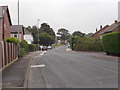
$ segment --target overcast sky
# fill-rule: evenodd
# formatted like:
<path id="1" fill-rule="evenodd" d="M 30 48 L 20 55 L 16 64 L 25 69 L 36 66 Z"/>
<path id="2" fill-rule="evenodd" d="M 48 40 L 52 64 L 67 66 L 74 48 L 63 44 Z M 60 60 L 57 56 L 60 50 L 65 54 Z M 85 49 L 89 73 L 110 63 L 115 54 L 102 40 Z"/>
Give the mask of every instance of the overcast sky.
<path id="1" fill-rule="evenodd" d="M 97 27 L 99 30 L 100 25 L 112 24 L 114 21 L 114 20 L 118 19 L 118 1 L 120 0 L 19 0 L 20 2 L 20 24 L 26 26 L 32 26 L 37 24 L 37 19 L 40 19 L 40 24 L 44 22 L 47 23 L 57 32 L 57 30 L 61 28 L 65 28 L 69 30 L 70 32 L 71 33 L 79 30 L 85 33 L 90 33 L 90 32 L 94 33 Z M 12 22 L 13 26 L 15 24 L 17 24 L 17 0 L 0 0 L 0 6 L 4 5 L 8 5 Z"/>

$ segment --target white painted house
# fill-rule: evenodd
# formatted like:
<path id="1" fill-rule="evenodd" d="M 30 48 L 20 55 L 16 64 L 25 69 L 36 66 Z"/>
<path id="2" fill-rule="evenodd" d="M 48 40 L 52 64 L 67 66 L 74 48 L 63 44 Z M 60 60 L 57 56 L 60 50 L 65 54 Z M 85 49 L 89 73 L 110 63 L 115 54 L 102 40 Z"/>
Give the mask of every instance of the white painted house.
<path id="1" fill-rule="evenodd" d="M 27 30 L 25 30 L 24 40 L 25 40 L 29 43 L 27 44 L 32 44 L 33 40 L 33 37 L 31 33 Z"/>

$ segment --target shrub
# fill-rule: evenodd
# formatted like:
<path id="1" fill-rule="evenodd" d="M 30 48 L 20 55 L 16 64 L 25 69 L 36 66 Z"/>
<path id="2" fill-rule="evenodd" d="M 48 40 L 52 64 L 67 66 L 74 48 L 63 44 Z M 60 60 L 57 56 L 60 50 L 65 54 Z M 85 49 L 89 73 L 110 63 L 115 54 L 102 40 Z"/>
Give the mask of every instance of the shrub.
<path id="1" fill-rule="evenodd" d="M 72 37 L 75 39 L 70 41 L 74 41 L 70 43 L 73 43 L 73 50 L 80 51 L 103 51 L 102 44 L 101 40 L 99 39 L 92 38 L 84 37 Z"/>
<path id="2" fill-rule="evenodd" d="M 32 52 L 37 50 L 38 49 L 38 45 L 34 44 L 29 44 L 29 52 Z"/>
<path id="3" fill-rule="evenodd" d="M 20 41 L 16 38 L 14 37 L 10 37 L 5 39 L 6 42 L 18 44 L 19 42 Z"/>
<path id="4" fill-rule="evenodd" d="M 22 56 L 26 55 L 26 50 L 25 52 L 24 48 L 20 48 L 20 52 L 19 50 L 20 54 L 19 57 L 24 57 Z"/>
<path id="5" fill-rule="evenodd" d="M 29 50 L 27 41 L 23 40 L 24 41 L 20 42 L 20 48 L 24 48 L 25 52 L 27 52 L 28 54 Z"/>
<path id="6" fill-rule="evenodd" d="M 102 41 L 104 50 L 107 54 L 118 55 L 120 55 L 120 32 L 114 32 L 112 33 L 111 33 L 103 35 Z"/>

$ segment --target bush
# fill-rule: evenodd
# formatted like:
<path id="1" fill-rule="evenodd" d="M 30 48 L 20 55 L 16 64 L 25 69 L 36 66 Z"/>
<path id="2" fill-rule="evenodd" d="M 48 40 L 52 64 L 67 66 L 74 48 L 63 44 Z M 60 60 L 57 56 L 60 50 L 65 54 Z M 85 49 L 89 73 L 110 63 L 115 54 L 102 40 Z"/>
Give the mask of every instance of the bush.
<path id="1" fill-rule="evenodd" d="M 37 50 L 38 49 L 38 45 L 34 44 L 29 44 L 29 52 L 32 52 Z"/>
<path id="2" fill-rule="evenodd" d="M 20 42 L 20 46 L 19 49 L 20 47 L 19 52 L 20 52 L 19 57 L 21 57 L 25 55 L 29 52 L 28 45 L 27 41 L 23 40 L 24 41 Z"/>
<path id="3" fill-rule="evenodd" d="M 111 33 L 103 35 L 102 41 L 104 50 L 107 54 L 115 55 L 119 55 L 120 57 L 120 32 L 115 32 Z"/>
<path id="4" fill-rule="evenodd" d="M 19 42 L 20 41 L 16 38 L 14 37 L 10 37 L 5 39 L 6 42 L 18 44 Z"/>
<path id="5" fill-rule="evenodd" d="M 103 51 L 102 44 L 101 40 L 99 39 L 92 38 L 84 37 L 71 37 L 75 39 L 71 40 L 73 42 L 69 43 L 72 45 L 71 43 L 73 43 L 73 49 L 73 50 L 80 51 Z M 71 46 L 71 48 L 72 48 L 72 47 Z"/>
<path id="6" fill-rule="evenodd" d="M 27 41 L 23 40 L 24 41 L 20 42 L 20 48 L 24 48 L 25 52 L 27 52 L 28 54 L 29 50 Z"/>
<path id="7" fill-rule="evenodd" d="M 26 55 L 26 50 L 25 52 L 24 48 L 20 48 L 20 52 L 19 50 L 20 54 L 19 57 L 24 57 L 22 56 Z"/>

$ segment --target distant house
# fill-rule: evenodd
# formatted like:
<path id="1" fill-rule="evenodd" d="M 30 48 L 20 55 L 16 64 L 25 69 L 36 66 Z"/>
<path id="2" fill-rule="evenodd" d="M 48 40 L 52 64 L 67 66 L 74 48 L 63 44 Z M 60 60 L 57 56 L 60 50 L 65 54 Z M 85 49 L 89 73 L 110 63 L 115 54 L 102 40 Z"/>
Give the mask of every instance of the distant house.
<path id="1" fill-rule="evenodd" d="M 10 27 L 12 24 L 9 11 L 8 6 L 0 6 L 0 41 L 4 40 L 6 38 L 10 37 Z"/>
<path id="2" fill-rule="evenodd" d="M 30 32 L 27 30 L 25 30 L 24 40 L 25 40 L 29 43 L 27 44 L 32 44 L 33 40 L 33 36 L 32 36 L 31 32 Z"/>
<path id="3" fill-rule="evenodd" d="M 96 29 L 96 31 L 92 36 L 92 37 L 97 38 L 102 38 L 102 35 L 107 33 L 116 32 L 120 31 L 120 21 L 119 23 L 116 19 L 113 24 L 109 25 L 106 25 L 106 26 L 102 28 L 102 25 L 100 29 L 100 30 L 97 31 Z"/>
<path id="4" fill-rule="evenodd" d="M 10 29 L 11 31 L 11 35 L 10 33 L 11 37 L 15 37 L 19 39 L 19 41 L 25 40 L 24 39 L 24 29 L 23 25 L 12 25 Z"/>
<path id="5" fill-rule="evenodd" d="M 104 31 L 108 26 L 109 28 L 109 25 L 107 25 L 103 27 L 101 26 L 100 25 L 100 30 L 95 29 L 97 30 L 96 31 L 92 36 L 92 37 L 97 38 L 101 38 L 101 34 L 100 33 Z"/>

